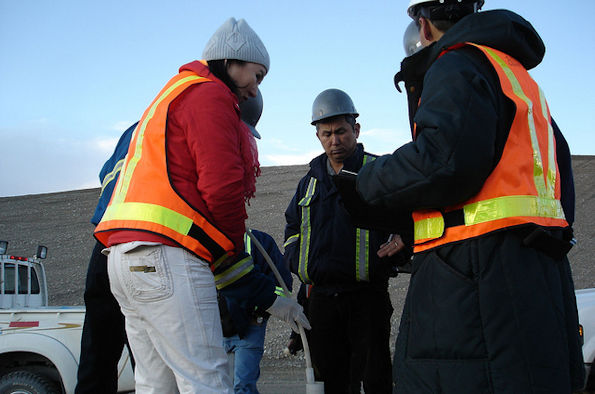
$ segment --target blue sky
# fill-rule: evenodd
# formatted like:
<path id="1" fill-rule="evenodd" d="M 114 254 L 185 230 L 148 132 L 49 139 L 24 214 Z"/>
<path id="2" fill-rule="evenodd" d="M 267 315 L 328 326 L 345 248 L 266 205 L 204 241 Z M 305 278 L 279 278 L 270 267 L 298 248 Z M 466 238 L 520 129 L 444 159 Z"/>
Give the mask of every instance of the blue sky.
<path id="1" fill-rule="evenodd" d="M 97 174 L 124 129 L 139 118 L 146 107 L 167 80 L 176 73 L 180 65 L 199 58 L 210 35 L 229 17 L 245 18 L 262 39 L 271 56 L 271 70 L 261 86 L 264 99 L 264 111 L 258 128 L 263 137 L 259 142 L 260 160 L 264 166 L 306 163 L 322 150 L 309 123 L 312 102 L 319 92 L 330 87 L 343 89 L 352 97 L 359 112 L 362 131 L 360 138 L 367 150 L 376 153 L 389 153 L 409 140 L 406 97 L 395 90 L 392 80 L 404 55 L 401 36 L 410 20 L 405 11 L 409 0 L 363 1 L 180 1 L 117 0 L 85 1 L 0 0 L 0 174 L 0 197 L 99 187 Z M 540 0 L 487 0 L 484 9 L 505 8 L 515 11 L 533 23 L 546 44 L 547 50 L 543 63 L 531 72 L 546 94 L 553 114 L 569 141 L 573 154 L 595 154 L 595 101 L 593 97 L 595 61 L 592 41 L 595 36 L 595 26 L 582 16 L 595 14 L 595 0 L 544 1 Z"/>

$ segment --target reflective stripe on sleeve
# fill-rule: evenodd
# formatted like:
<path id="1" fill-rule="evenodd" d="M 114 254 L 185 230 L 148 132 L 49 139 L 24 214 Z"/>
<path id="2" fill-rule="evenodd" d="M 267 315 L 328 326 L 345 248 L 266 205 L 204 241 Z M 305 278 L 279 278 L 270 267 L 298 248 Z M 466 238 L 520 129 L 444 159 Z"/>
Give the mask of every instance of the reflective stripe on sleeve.
<path id="1" fill-rule="evenodd" d="M 252 257 L 249 256 L 239 261 L 230 267 L 224 270 L 220 273 L 214 276 L 217 290 L 220 290 L 231 284 L 235 282 L 244 276 L 248 273 L 253 270 L 254 266 L 253 265 Z"/>
<path id="2" fill-rule="evenodd" d="M 247 233 L 245 233 L 244 236 L 244 241 L 245 247 L 244 249 L 246 253 L 251 254 L 251 249 L 252 245 L 251 240 Z"/>
<path id="3" fill-rule="evenodd" d="M 110 172 L 104 177 L 101 188 L 100 196 L 102 195 L 106 186 L 117 177 L 125 161 L 125 158 L 123 158 L 118 161 L 115 165 L 111 172 Z"/>
<path id="4" fill-rule="evenodd" d="M 282 287 L 276 286 L 275 290 L 275 294 L 282 297 L 286 297 L 287 296 L 284 291 Z"/>
<path id="5" fill-rule="evenodd" d="M 357 228 L 356 231 L 356 249 L 355 253 L 356 277 L 356 281 L 369 281 L 369 239 L 370 233 L 368 230 Z M 362 166 L 368 163 L 368 161 L 373 161 L 376 157 L 364 153 L 362 162 Z"/>
<path id="6" fill-rule="evenodd" d="M 369 231 L 364 229 L 357 228 L 356 233 L 356 281 L 369 281 Z"/>
<path id="7" fill-rule="evenodd" d="M 295 234 L 295 235 L 290 236 L 286 241 L 283 246 L 286 247 L 289 245 L 294 243 L 298 241 L 299 239 L 299 234 Z"/>

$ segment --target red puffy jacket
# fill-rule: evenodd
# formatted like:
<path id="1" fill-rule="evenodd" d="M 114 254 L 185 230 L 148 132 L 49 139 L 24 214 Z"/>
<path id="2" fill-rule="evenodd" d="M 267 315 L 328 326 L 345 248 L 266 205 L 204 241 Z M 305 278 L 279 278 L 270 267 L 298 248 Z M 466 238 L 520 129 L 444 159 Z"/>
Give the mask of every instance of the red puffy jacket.
<path id="1" fill-rule="evenodd" d="M 240 149 L 242 126 L 237 97 L 224 83 L 215 77 L 203 63 L 195 61 L 181 67 L 179 71 L 188 70 L 214 81 L 195 85 L 189 88 L 173 101 L 168 111 L 167 132 L 167 162 L 171 182 L 178 194 L 232 240 L 237 252 L 243 251 L 243 235 L 245 231 L 245 221 L 247 217 L 244 200 L 244 165 Z M 110 235 L 107 246 L 134 241 L 150 241 L 176 246 L 173 242 L 158 235 L 136 231 L 118 231 Z"/>

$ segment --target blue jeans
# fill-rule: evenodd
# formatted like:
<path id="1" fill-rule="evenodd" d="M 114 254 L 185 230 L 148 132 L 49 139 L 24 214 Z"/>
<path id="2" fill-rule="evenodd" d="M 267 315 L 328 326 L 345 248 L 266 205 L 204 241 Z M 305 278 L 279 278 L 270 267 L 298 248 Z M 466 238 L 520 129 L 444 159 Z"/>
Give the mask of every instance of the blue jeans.
<path id="1" fill-rule="evenodd" d="M 248 329 L 243 339 L 236 335 L 224 338 L 224 348 L 227 353 L 235 353 L 234 370 L 234 393 L 258 393 L 256 383 L 260 375 L 260 362 L 262 358 L 264 349 L 264 340 L 266 331 L 267 319 L 264 319 L 261 324 L 251 324 Z"/>

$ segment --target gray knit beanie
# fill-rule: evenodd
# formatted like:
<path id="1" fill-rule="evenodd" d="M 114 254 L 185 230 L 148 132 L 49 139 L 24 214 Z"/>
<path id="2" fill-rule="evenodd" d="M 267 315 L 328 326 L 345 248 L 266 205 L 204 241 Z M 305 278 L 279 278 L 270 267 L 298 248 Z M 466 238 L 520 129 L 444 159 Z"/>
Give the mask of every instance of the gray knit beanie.
<path id="1" fill-rule="evenodd" d="M 270 66 L 270 61 L 268 53 L 264 45 L 258 36 L 243 18 L 237 21 L 232 17 L 227 20 L 213 35 L 207 43 L 203 52 L 202 58 L 207 61 L 211 60 L 232 59 L 256 63 L 263 65 L 268 71 Z"/>

